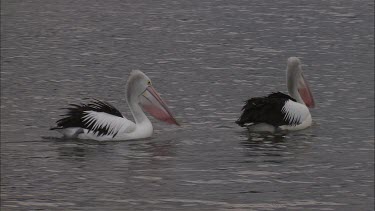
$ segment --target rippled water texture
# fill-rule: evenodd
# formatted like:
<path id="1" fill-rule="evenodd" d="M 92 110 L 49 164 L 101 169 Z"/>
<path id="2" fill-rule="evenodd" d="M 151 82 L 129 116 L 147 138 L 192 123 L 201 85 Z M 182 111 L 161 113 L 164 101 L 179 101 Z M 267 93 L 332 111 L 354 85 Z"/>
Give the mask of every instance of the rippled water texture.
<path id="1" fill-rule="evenodd" d="M 339 0 L 236 1 L 208 0 L 190 1 L 35 1 L 1 0 L 1 210 L 251 210 L 374 210 L 374 66 L 373 1 Z M 122 142 L 106 142 L 62 140 L 56 132 L 48 130 L 64 111 L 58 109 L 70 103 L 77 103 L 93 97 L 111 102 L 130 118 L 124 97 L 125 82 L 132 68 L 146 72 L 183 126 L 177 127 L 153 120 L 155 131 L 151 139 Z M 314 124 L 307 130 L 275 136 L 248 134 L 246 130 L 233 123 L 239 116 L 243 101 L 250 97 L 261 96 L 274 91 L 286 91 L 284 73 L 288 56 L 299 56 L 304 64 L 303 69 L 312 89 L 317 106 L 312 112 Z"/>

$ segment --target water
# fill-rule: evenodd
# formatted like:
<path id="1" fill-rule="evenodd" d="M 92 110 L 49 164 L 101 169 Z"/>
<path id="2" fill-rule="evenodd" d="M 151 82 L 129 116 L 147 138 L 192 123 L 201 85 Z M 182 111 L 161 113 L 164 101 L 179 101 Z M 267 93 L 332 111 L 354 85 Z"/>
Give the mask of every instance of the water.
<path id="1" fill-rule="evenodd" d="M 76 1 L 2 1 L 1 11 L 1 210 L 374 210 L 374 98 L 373 1 L 334 0 L 330 1 L 206 1 Z M 170 106 L 183 127 L 172 126 L 153 120 L 155 131 L 151 138 L 136 141 L 106 142 L 62 140 L 56 132 L 48 130 L 63 112 L 59 108 L 92 97 L 108 101 L 130 118 L 124 98 L 125 81 L 132 69 L 141 69 L 153 80 L 153 84 Z M 314 122 L 310 129 L 276 136 L 262 136 L 248 133 L 234 123 L 240 113 L 242 102 L 250 97 L 265 95 L 274 91 L 285 91 L 284 70 L 288 56 L 300 57 L 318 107 L 311 110 Z"/>

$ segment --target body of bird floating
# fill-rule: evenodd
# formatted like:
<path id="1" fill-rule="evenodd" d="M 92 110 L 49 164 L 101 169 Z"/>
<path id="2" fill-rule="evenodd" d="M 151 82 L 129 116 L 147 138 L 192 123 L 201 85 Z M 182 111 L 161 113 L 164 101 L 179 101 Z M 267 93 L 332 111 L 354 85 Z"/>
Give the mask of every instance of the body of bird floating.
<path id="1" fill-rule="evenodd" d="M 55 130 L 63 134 L 67 138 L 90 139 L 102 141 L 109 140 L 125 140 L 145 138 L 150 137 L 153 132 L 153 125 L 145 114 L 143 110 L 149 113 L 157 119 L 172 124 L 179 125 L 171 113 L 166 104 L 153 87 L 150 79 L 140 71 L 136 70 L 131 72 L 126 85 L 126 99 L 130 110 L 134 118 L 135 122 L 128 120 L 113 106 L 106 102 L 95 100 L 87 104 L 69 104 L 72 106 L 66 109 L 69 111 L 63 115 L 64 117 L 56 122 L 57 126 L 50 129 Z"/>
<path id="2" fill-rule="evenodd" d="M 301 67 L 301 63 L 299 59 L 295 57 L 290 57 L 287 61 L 287 85 L 289 96 L 280 92 L 273 93 L 265 97 L 257 97 L 247 100 L 243 108 L 243 112 L 240 117 L 240 118 L 235 122 L 241 126 L 245 126 L 252 132 L 270 132 L 272 133 L 281 130 L 302 130 L 312 125 L 312 118 L 309 109 L 315 106 L 313 97 L 308 84 L 303 75 Z"/>

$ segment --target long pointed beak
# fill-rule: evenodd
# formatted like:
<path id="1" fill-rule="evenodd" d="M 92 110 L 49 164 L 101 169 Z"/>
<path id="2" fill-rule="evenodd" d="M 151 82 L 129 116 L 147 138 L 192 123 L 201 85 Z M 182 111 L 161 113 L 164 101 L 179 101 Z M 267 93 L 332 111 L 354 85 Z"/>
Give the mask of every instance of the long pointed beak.
<path id="1" fill-rule="evenodd" d="M 306 106 L 310 108 L 314 108 L 315 107 L 315 103 L 310 89 L 308 84 L 302 73 L 300 79 L 298 83 L 298 91 L 300 95 Z"/>
<path id="2" fill-rule="evenodd" d="M 168 123 L 171 124 L 175 124 L 179 126 L 181 125 L 176 121 L 168 107 L 164 101 L 152 86 L 148 86 L 141 96 L 140 97 L 140 103 L 144 110 L 151 114 L 153 116 L 157 119 Z"/>

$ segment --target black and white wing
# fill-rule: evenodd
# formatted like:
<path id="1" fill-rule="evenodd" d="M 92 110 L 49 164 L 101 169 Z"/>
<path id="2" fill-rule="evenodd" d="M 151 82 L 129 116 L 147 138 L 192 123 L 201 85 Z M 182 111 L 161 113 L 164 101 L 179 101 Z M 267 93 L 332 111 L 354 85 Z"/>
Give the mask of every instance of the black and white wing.
<path id="1" fill-rule="evenodd" d="M 287 101 L 286 101 L 281 111 L 284 115 L 283 119 L 289 124 L 285 124 L 289 126 L 294 126 L 302 124 L 310 115 L 309 109 L 304 105 L 300 103 L 298 103 L 294 101 L 289 100 Z"/>
<path id="2" fill-rule="evenodd" d="M 78 128 L 86 129 L 91 132 L 98 136 L 108 135 L 114 137 L 120 132 L 130 132 L 135 128 L 135 124 L 123 117 L 121 113 L 114 107 L 109 103 L 97 100 L 95 100 L 87 104 L 70 104 L 71 107 L 67 108 L 68 112 L 61 116 L 65 117 L 57 121 L 57 127 L 51 129 Z"/>
<path id="3" fill-rule="evenodd" d="M 306 110 L 304 105 L 297 103 L 296 100 L 287 95 L 280 92 L 276 92 L 278 93 L 273 93 L 265 97 L 258 97 L 247 100 L 243 108 L 243 112 L 240 117 L 240 118 L 235 122 L 241 126 L 252 125 L 250 124 L 266 123 L 272 125 L 276 127 L 283 125 L 296 125 L 301 124 L 305 117 Z"/>

